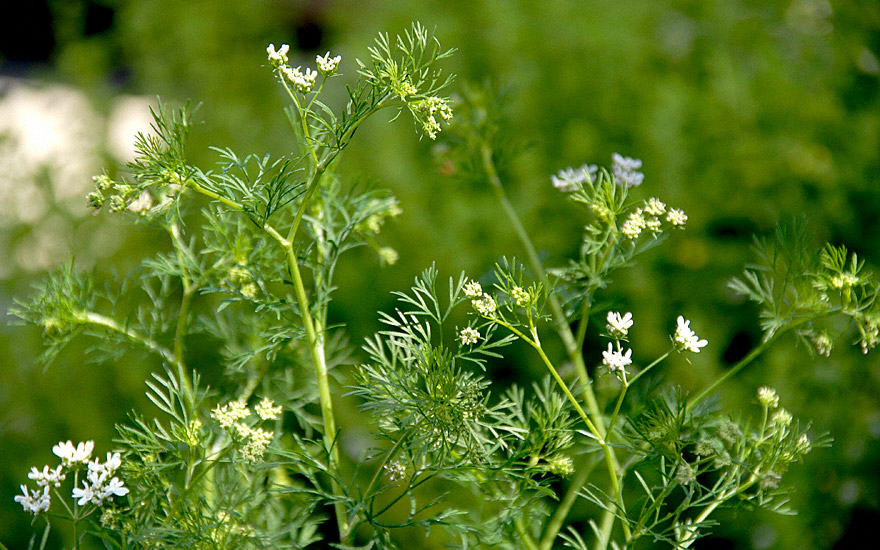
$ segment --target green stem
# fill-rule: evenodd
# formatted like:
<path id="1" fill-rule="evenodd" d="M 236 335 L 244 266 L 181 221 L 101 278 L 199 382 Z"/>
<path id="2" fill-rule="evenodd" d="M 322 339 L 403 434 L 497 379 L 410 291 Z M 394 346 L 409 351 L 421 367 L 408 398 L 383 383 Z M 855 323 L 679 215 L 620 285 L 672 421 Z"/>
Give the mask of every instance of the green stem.
<path id="1" fill-rule="evenodd" d="M 595 462 L 586 467 L 578 469 L 575 477 L 572 481 L 566 493 L 560 502 L 547 526 L 539 546 L 539 550 L 551 550 L 554 542 L 566 519 L 570 510 L 577 498 L 580 489 L 586 482 L 593 470 L 597 462 Z"/>
<path id="2" fill-rule="evenodd" d="M 149 350 L 159 355 L 167 362 L 172 365 L 179 366 L 176 358 L 172 352 L 160 344 L 148 337 L 126 326 L 122 325 L 115 320 L 111 318 L 95 312 L 89 311 L 84 311 L 74 315 L 80 323 L 87 323 L 103 327 L 114 331 L 127 337 L 131 340 L 145 347 Z"/>
<path id="3" fill-rule="evenodd" d="M 181 270 L 181 282 L 183 289 L 173 345 L 173 351 L 178 371 L 178 376 L 182 382 L 188 398 L 186 402 L 190 403 L 193 399 L 191 386 L 186 375 L 184 341 L 186 333 L 189 310 L 193 294 L 191 278 L 186 267 L 187 259 L 183 250 L 188 250 L 182 241 L 179 227 L 177 223 L 173 222 L 169 230 Z"/>
<path id="4" fill-rule="evenodd" d="M 586 330 L 587 317 L 582 317 L 578 340 L 573 335 L 566 316 L 556 295 L 548 292 L 548 301 L 557 332 L 562 340 L 570 360 L 574 364 L 583 397 L 594 421 L 595 433 L 603 443 L 603 449 L 605 453 L 612 485 L 615 490 L 615 499 L 620 499 L 617 471 L 620 467 L 614 449 L 604 444 L 606 433 L 601 411 L 594 393 L 591 379 L 587 372 L 582 353 L 583 336 Z M 481 157 L 484 170 L 495 194 L 508 217 L 527 254 L 530 264 L 545 285 L 549 284 L 548 276 L 528 234 L 506 194 L 493 160 L 493 152 L 487 141 L 481 143 Z M 608 525 L 609 532 L 613 526 L 614 516 L 610 511 L 604 511 L 603 525 Z M 584 314 L 588 316 L 590 304 L 585 299 Z M 604 541 L 599 541 L 600 550 L 606 548 L 608 536 Z M 628 527 L 624 522 L 623 527 L 625 535 L 630 536 Z M 561 387 L 570 395 L 565 384 L 560 382 Z"/>
<path id="5" fill-rule="evenodd" d="M 613 429 L 623 402 L 627 393 L 629 387 L 633 385 L 636 381 L 651 370 L 657 365 L 668 357 L 674 349 L 667 352 L 658 358 L 646 367 L 630 380 L 625 382 L 622 389 L 609 422 L 608 429 L 609 439 L 613 433 Z"/>
<path id="6" fill-rule="evenodd" d="M 306 113 L 303 109 L 296 94 L 292 91 L 283 75 L 279 74 L 279 79 L 296 107 L 300 120 L 302 128 L 304 139 L 307 145 L 310 155 L 315 166 L 318 166 L 318 160 L 316 152 L 313 146 L 308 123 L 306 119 Z"/>
<path id="7" fill-rule="evenodd" d="M 562 340 L 569 358 L 574 364 L 585 401 L 603 438 L 605 431 L 599 406 L 593 391 L 591 379 L 587 373 L 580 346 L 574 336 L 568 323 L 567 318 L 556 295 L 548 292 L 548 300 L 557 332 Z M 548 286 L 549 280 L 547 274 L 529 236 L 505 192 L 493 160 L 493 151 L 485 141 L 481 147 L 483 167 L 495 193 L 525 250 L 532 268 L 543 283 Z M 589 304 L 585 304 L 585 310 L 589 312 Z M 583 331 L 587 330 L 585 325 Z"/>
<path id="8" fill-rule="evenodd" d="M 725 382 L 737 374 L 764 352 L 769 346 L 781 337 L 789 332 L 823 317 L 832 315 L 838 312 L 840 308 L 835 308 L 810 317 L 806 317 L 791 323 L 783 328 L 778 330 L 769 338 L 764 341 L 757 347 L 753 349 L 742 359 L 733 366 L 723 375 L 702 391 L 693 399 L 688 402 L 687 407 L 687 411 L 692 410 L 694 406 L 706 398 Z"/>
<path id="9" fill-rule="evenodd" d="M 535 349 L 551 374 L 592 434 L 602 446 L 602 437 L 594 424 L 580 405 L 578 401 L 568 388 L 566 384 L 559 374 L 557 370 L 547 356 L 536 339 L 532 339 L 519 330 L 502 319 L 494 318 L 489 318 L 497 324 L 506 328 Z"/>

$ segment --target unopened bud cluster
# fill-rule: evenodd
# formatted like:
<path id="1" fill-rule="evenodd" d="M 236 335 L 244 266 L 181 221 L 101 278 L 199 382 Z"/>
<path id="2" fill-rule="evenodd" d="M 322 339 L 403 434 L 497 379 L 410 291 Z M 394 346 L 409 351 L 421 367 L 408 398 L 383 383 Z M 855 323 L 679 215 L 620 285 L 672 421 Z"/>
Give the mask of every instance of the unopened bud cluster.
<path id="1" fill-rule="evenodd" d="M 218 406 L 212 411 L 211 416 L 222 428 L 226 429 L 235 442 L 241 457 L 250 462 L 257 462 L 262 460 L 266 449 L 274 438 L 274 433 L 255 426 L 259 421 L 248 423 L 242 421 L 251 416 L 251 412 L 244 400 L 236 400 Z M 282 406 L 276 406 L 269 398 L 265 398 L 255 406 L 255 413 L 261 421 L 274 420 L 282 414 Z"/>

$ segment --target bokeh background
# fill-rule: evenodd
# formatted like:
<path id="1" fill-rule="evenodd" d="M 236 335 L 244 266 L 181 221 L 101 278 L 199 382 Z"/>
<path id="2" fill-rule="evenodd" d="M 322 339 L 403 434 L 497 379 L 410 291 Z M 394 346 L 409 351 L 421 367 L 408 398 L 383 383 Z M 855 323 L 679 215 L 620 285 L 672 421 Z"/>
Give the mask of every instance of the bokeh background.
<path id="1" fill-rule="evenodd" d="M 193 162 L 207 168 L 217 160 L 208 145 L 228 146 L 240 153 L 284 153 L 291 139 L 282 110 L 285 101 L 264 65 L 266 44 L 290 43 L 306 60 L 329 50 L 343 55 L 342 71 L 351 77 L 377 31 L 399 32 L 418 19 L 458 52 L 443 65 L 458 76 L 453 92 L 466 85 L 507 89 L 506 128 L 518 153 L 505 168 L 507 190 L 549 265 L 561 265 L 576 250 L 582 226 L 580 214 L 553 191 L 548 175 L 585 162 L 609 165 L 612 151 L 644 159 L 644 197 L 655 195 L 689 214 L 688 228 L 645 256 L 636 268 L 620 276 L 605 297 L 635 314 L 635 352 L 647 358 L 662 349 L 677 314 L 684 313 L 710 345 L 689 365 L 682 361 L 669 367 L 670 376 L 687 390 L 703 387 L 758 339 L 755 309 L 732 295 L 725 285 L 749 260 L 752 235 L 771 235 L 776 222 L 806 218 L 817 242 L 843 243 L 874 265 L 880 264 L 880 6 L 877 2 L 812 0 L 583 1 L 454 0 L 450 1 L 158 0 L 33 0 L 4 3 L 0 13 L 0 310 L 4 313 L 45 271 L 73 257 L 80 267 L 128 273 L 145 251 L 163 247 L 155 234 L 104 215 L 92 216 L 84 204 L 91 176 L 130 158 L 132 132 L 149 124 L 147 106 L 158 97 L 177 106 L 189 99 L 203 104 L 190 149 Z M 754 391 L 760 384 L 776 385 L 784 406 L 819 434 L 830 432 L 835 444 L 815 451 L 785 479 L 796 488 L 792 501 L 797 517 L 731 511 L 700 548 L 862 548 L 880 520 L 880 360 L 841 345 L 829 358 L 818 358 L 787 340 L 722 390 L 722 405 L 754 414 Z M 347 171 L 381 183 L 399 196 L 404 214 L 382 232 L 386 242 L 401 253 L 398 264 L 383 269 L 366 249 L 343 261 L 333 316 L 348 326 L 355 343 L 376 329 L 376 311 L 391 306 L 390 290 L 406 288 L 416 274 L 434 261 L 444 275 L 483 274 L 501 255 L 524 255 L 487 187 L 451 177 L 442 162 L 443 147 L 418 137 L 404 116 L 393 124 L 373 120 L 345 156 Z M 0 325 L 0 540 L 11 549 L 27 547 L 29 517 L 12 499 L 30 468 L 52 462 L 51 446 L 59 440 L 95 440 L 100 450 L 112 447 L 113 427 L 134 407 L 151 414 L 143 395 L 145 377 L 160 366 L 148 357 L 126 354 L 118 363 L 89 363 L 87 345 L 69 350 L 47 371 L 37 365 L 41 335 L 6 318 Z M 526 357 L 512 369 L 531 369 Z"/>

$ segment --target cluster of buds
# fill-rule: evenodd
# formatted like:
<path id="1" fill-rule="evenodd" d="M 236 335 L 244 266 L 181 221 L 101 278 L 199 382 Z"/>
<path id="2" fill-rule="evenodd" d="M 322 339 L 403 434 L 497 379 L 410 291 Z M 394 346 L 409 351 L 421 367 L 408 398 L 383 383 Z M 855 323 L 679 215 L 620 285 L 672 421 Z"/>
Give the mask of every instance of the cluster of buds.
<path id="1" fill-rule="evenodd" d="M 94 176 L 95 190 L 87 195 L 87 204 L 97 211 L 106 205 L 111 212 L 121 212 L 126 210 L 141 215 L 146 215 L 152 211 L 158 211 L 168 206 L 180 191 L 183 180 L 179 174 L 171 171 L 164 171 L 159 180 L 150 184 L 152 191 L 124 181 L 114 181 L 106 175 Z"/>
<path id="2" fill-rule="evenodd" d="M 226 429 L 236 443 L 242 458 L 250 462 L 259 462 L 263 457 L 266 449 L 274 437 L 274 433 L 242 421 L 251 416 L 251 412 L 244 400 L 236 400 L 218 406 L 212 411 L 211 416 L 222 428 Z M 255 406 L 255 413 L 261 421 L 274 420 L 282 413 L 282 406 L 276 406 L 269 398 L 265 398 Z"/>
<path id="3" fill-rule="evenodd" d="M 495 313 L 497 309 L 497 305 L 493 297 L 483 291 L 480 283 L 473 281 L 469 281 L 464 287 L 464 292 L 466 296 L 472 299 L 472 305 L 477 312 L 484 317 L 488 317 Z"/>
<path id="4" fill-rule="evenodd" d="M 645 202 L 643 206 L 632 211 L 622 225 L 620 231 L 626 238 L 633 240 L 640 236 L 642 232 L 647 231 L 656 235 L 662 232 L 662 225 L 664 220 L 673 227 L 683 227 L 688 218 L 682 210 L 674 208 L 667 209 L 666 204 L 653 197 Z"/>
<path id="5" fill-rule="evenodd" d="M 452 111 L 448 103 L 445 99 L 436 96 L 432 96 L 413 104 L 415 108 L 419 113 L 423 131 L 431 140 L 436 139 L 437 132 L 441 130 L 440 124 L 437 118 L 438 114 L 442 120 L 447 121 L 451 120 L 453 116 Z"/>

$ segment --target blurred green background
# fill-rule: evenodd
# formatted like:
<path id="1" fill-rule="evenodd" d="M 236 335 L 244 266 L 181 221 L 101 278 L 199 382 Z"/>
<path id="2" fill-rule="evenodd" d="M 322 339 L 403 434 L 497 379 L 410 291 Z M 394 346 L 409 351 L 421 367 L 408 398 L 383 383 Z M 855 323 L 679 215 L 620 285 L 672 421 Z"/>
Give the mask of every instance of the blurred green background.
<path id="1" fill-rule="evenodd" d="M 590 2 L 457 0 L 438 3 L 406 1 L 187 0 L 34 0 L 0 15 L 0 309 L 4 311 L 50 268 L 73 256 L 80 267 L 127 273 L 146 250 L 162 246 L 161 238 L 142 227 L 125 226 L 112 216 L 89 216 L 84 199 L 92 175 L 125 159 L 132 127 L 147 128 L 147 104 L 157 96 L 178 106 L 188 99 L 203 104 L 190 149 L 193 162 L 207 168 L 217 160 L 209 145 L 228 146 L 240 153 L 284 153 L 292 141 L 282 110 L 285 100 L 264 65 L 266 44 L 290 43 L 306 63 L 327 50 L 343 55 L 341 70 L 351 78 L 377 31 L 400 32 L 415 19 L 434 29 L 444 46 L 459 49 L 443 66 L 458 76 L 452 92 L 467 84 L 503 83 L 510 91 L 505 128 L 521 152 L 505 167 L 507 190 L 549 265 L 562 265 L 577 248 L 583 222 L 550 186 L 550 173 L 586 162 L 609 165 L 612 151 L 644 159 L 643 199 L 655 195 L 689 214 L 688 229 L 650 252 L 603 297 L 634 313 L 636 354 L 648 358 L 662 349 L 677 313 L 685 314 L 710 345 L 689 365 L 680 360 L 669 367 L 671 377 L 689 391 L 704 386 L 759 338 L 754 308 L 733 296 L 725 285 L 750 259 L 751 235 L 771 235 L 776 222 L 806 217 L 817 242 L 843 243 L 877 266 L 880 258 L 880 3 L 815 0 L 594 1 Z M 753 415 L 756 386 L 773 384 L 791 413 L 836 440 L 831 448 L 816 450 L 785 479 L 796 488 L 792 501 L 797 517 L 729 512 L 701 548 L 857 548 L 880 519 L 880 360 L 841 346 L 826 360 L 787 340 L 722 391 L 723 405 Z M 401 252 L 397 266 L 380 268 L 371 252 L 359 249 L 341 265 L 334 320 L 347 324 L 355 343 L 376 329 L 376 310 L 390 308 L 390 290 L 406 288 L 417 273 L 434 261 L 444 275 L 483 275 L 501 255 L 523 255 L 489 188 L 450 177 L 437 160 L 443 149 L 417 135 L 406 116 L 390 125 L 374 119 L 343 159 L 346 172 L 375 180 L 398 195 L 404 214 L 382 232 L 386 243 Z M 37 366 L 39 332 L 0 323 L 0 540 L 10 548 L 27 547 L 30 517 L 12 500 L 30 468 L 52 462 L 51 446 L 60 440 L 94 439 L 102 452 L 112 447 L 113 428 L 133 406 L 150 412 L 142 396 L 146 375 L 160 367 L 150 358 L 130 353 L 116 363 L 88 363 L 88 346 L 69 350 L 47 371 Z"/>

